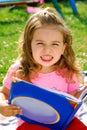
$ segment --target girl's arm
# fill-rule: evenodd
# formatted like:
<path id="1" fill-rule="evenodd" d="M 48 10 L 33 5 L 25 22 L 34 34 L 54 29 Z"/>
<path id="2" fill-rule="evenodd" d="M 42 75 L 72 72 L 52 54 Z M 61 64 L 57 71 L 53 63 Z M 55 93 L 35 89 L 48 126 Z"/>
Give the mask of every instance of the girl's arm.
<path id="1" fill-rule="evenodd" d="M 79 98 L 82 93 L 87 87 L 86 85 L 82 90 L 76 90 L 70 93 L 72 95 L 76 97 L 77 98 Z"/>
<path id="2" fill-rule="evenodd" d="M 8 103 L 9 89 L 3 86 L 0 90 L 0 114 L 2 114 L 4 116 L 9 116 L 7 117 L 12 116 L 14 116 L 16 114 L 20 114 L 22 112 L 20 108 L 19 107 L 12 104 L 8 104 Z"/>
<path id="3" fill-rule="evenodd" d="M 5 87 L 1 87 L 0 90 L 0 100 L 7 100 L 8 98 L 9 93 L 9 89 Z"/>

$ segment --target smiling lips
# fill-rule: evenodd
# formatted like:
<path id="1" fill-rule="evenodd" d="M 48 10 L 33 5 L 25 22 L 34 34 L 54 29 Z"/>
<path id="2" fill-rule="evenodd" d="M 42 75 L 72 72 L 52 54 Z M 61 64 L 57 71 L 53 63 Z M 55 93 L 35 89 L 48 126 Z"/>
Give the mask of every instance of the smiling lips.
<path id="1" fill-rule="evenodd" d="M 44 55 L 40 57 L 42 61 L 47 62 L 49 62 L 54 58 L 50 55 Z"/>

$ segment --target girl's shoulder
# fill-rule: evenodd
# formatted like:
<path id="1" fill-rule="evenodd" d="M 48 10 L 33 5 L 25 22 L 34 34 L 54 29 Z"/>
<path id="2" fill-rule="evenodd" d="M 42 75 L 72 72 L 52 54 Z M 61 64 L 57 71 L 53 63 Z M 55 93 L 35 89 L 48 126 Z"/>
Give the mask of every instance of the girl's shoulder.
<path id="1" fill-rule="evenodd" d="M 19 61 L 15 61 L 10 67 L 11 68 L 14 70 L 19 68 L 21 64 L 20 63 Z"/>
<path id="2" fill-rule="evenodd" d="M 14 73 L 21 65 L 19 61 L 14 62 L 16 63 L 11 64 L 11 65 L 8 70 L 9 73 Z"/>
<path id="3" fill-rule="evenodd" d="M 12 77 L 17 77 L 16 70 L 17 72 L 17 70 L 20 66 L 20 62 L 16 61 L 15 63 L 10 66 L 3 80 L 3 85 L 8 88 L 10 89 L 12 81 Z"/>

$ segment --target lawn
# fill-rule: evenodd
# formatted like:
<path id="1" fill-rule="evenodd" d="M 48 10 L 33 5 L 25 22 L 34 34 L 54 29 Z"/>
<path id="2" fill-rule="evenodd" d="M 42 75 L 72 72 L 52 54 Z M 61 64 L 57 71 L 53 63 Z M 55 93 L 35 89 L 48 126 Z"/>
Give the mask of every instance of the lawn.
<path id="1" fill-rule="evenodd" d="M 2 85 L 2 81 L 9 67 L 12 63 L 12 62 L 17 56 L 17 43 L 22 31 L 23 31 L 24 26 L 28 18 L 31 14 L 27 13 L 26 10 L 26 5 L 22 5 L 20 6 L 16 6 L 12 11 L 12 7 L 0 7 L 0 85 Z M 77 1 L 76 4 L 79 14 L 75 15 L 73 14 L 72 9 L 69 4 L 68 2 L 60 2 L 59 4 L 63 13 L 66 22 L 70 29 L 71 29 L 73 37 L 73 47 L 75 51 L 77 59 L 79 60 L 83 70 L 87 70 L 87 11 L 86 13 L 87 7 L 87 1 L 81 2 L 83 1 Z M 44 7 L 49 6 L 53 6 L 51 2 L 50 3 L 46 3 L 42 5 L 37 4 L 39 5 L 37 6 L 42 6 Z"/>

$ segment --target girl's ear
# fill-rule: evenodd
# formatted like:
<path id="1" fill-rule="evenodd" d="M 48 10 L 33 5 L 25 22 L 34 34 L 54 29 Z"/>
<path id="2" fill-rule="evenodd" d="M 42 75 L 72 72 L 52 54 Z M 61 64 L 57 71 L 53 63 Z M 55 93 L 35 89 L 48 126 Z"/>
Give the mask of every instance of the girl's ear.
<path id="1" fill-rule="evenodd" d="M 63 46 L 62 50 L 62 54 L 63 54 L 66 48 L 67 44 L 68 43 L 64 43 Z"/>

